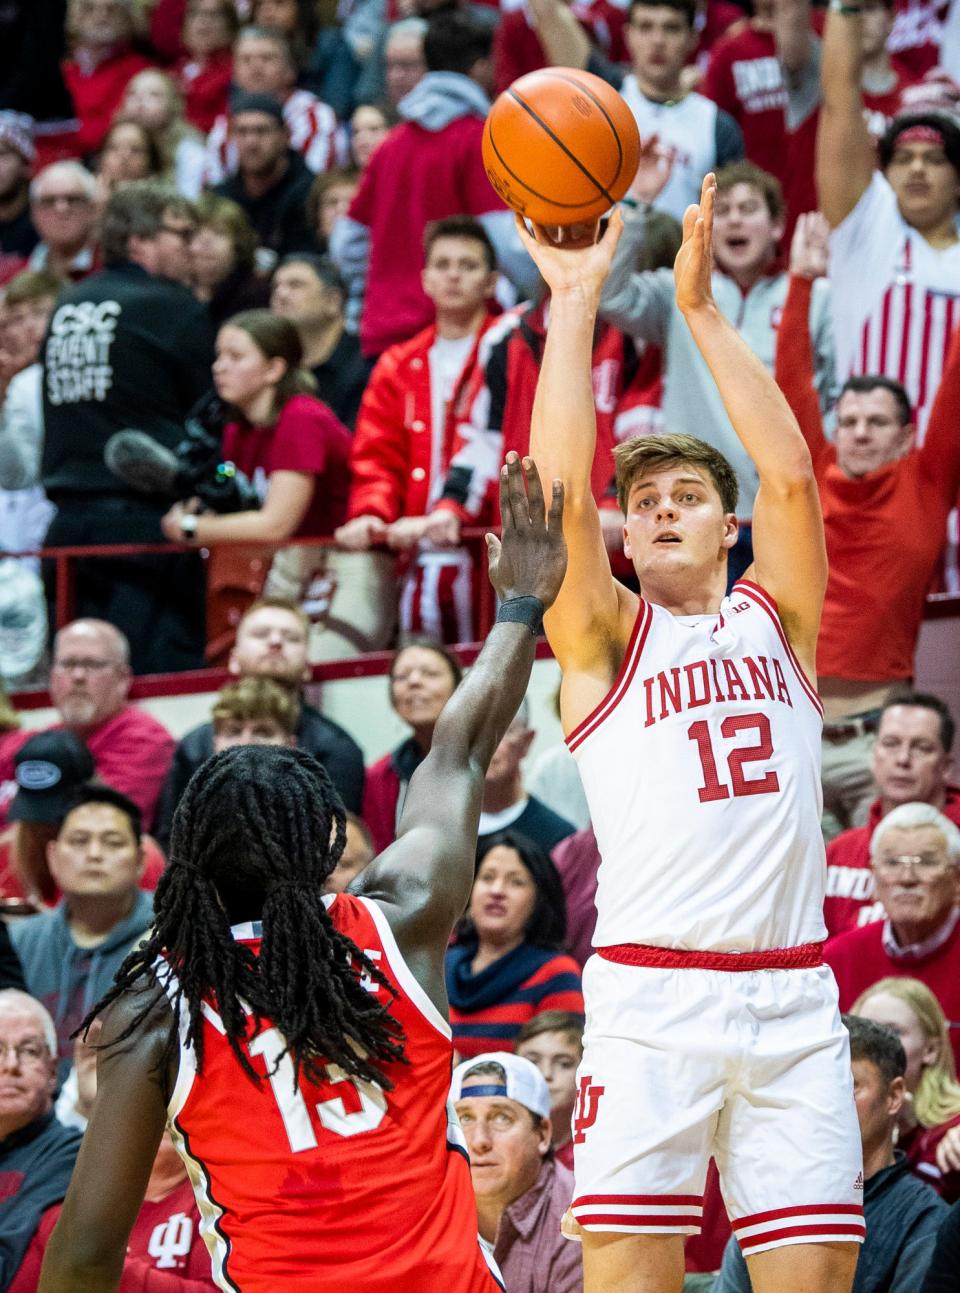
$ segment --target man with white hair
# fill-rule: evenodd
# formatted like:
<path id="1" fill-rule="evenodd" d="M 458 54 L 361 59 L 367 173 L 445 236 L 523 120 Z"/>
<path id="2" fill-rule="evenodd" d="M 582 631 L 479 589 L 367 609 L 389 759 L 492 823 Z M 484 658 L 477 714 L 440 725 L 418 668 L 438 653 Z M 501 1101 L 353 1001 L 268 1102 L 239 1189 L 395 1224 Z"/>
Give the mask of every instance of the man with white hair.
<path id="1" fill-rule="evenodd" d="M 870 849 L 876 896 L 883 908 L 885 918 L 837 936 L 826 944 L 824 958 L 834 971 L 840 991 L 840 1008 L 847 1012 L 861 992 L 885 976 L 912 977 L 924 982 L 936 996 L 947 1018 L 955 1056 L 960 1060 L 960 829 L 930 803 L 909 803 L 896 808 L 883 818 L 874 831 Z"/>
<path id="2" fill-rule="evenodd" d="M 128 639 L 117 628 L 101 619 L 77 619 L 60 630 L 54 640 L 49 692 L 61 720 L 56 726 L 68 729 L 84 741 L 94 759 L 98 776 L 138 804 L 147 830 L 152 825 L 156 804 L 173 757 L 175 742 L 168 730 L 148 712 L 129 702 L 131 676 Z M 41 782 L 58 776 L 54 766 L 43 761 L 31 761 L 27 770 L 15 767 L 15 754 L 37 732 L 26 729 L 11 733 L 0 742 L 0 827 L 6 822 L 6 811 L 17 789 L 17 777 L 32 777 L 34 789 L 43 789 Z"/>
<path id="3" fill-rule="evenodd" d="M 40 170 L 30 184 L 30 210 L 32 222 L 41 240 L 31 254 L 28 264 L 29 269 L 45 269 L 61 277 L 79 280 L 95 269 L 95 179 L 91 172 L 77 161 L 68 160 L 53 163 Z"/>
<path id="4" fill-rule="evenodd" d="M 0 1201 L 0 1287 L 7 1289 L 45 1212 L 64 1198 L 81 1139 L 79 1131 L 62 1126 L 54 1117 L 53 1102 L 57 1071 L 57 1041 L 53 1020 L 41 1003 L 21 990 L 0 990 L 0 1178 L 4 1185 Z"/>

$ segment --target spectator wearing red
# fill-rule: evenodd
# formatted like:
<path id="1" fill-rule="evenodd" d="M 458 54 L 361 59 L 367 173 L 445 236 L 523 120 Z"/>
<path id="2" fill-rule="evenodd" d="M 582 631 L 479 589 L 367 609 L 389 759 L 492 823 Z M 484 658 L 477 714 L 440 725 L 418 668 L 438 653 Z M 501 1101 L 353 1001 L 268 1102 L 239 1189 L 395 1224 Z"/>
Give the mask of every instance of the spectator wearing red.
<path id="1" fill-rule="evenodd" d="M 416 769 L 430 751 L 435 725 L 445 704 L 461 681 L 462 673 L 459 662 L 451 652 L 427 640 L 416 640 L 407 644 L 394 654 L 389 677 L 389 694 L 391 706 L 398 717 L 411 728 L 411 735 L 398 746 L 367 769 L 362 814 L 373 838 L 375 850 L 378 854 L 393 841 L 409 782 Z"/>
<path id="2" fill-rule="evenodd" d="M 871 857 L 876 893 L 884 911 L 885 918 L 830 939 L 823 955 L 837 978 L 841 1010 L 848 1010 L 863 991 L 887 976 L 919 978 L 934 993 L 947 1019 L 955 1061 L 960 1050 L 960 828 L 928 804 L 905 804 L 893 810 L 877 827 L 871 841 Z"/>
<path id="3" fill-rule="evenodd" d="M 553 7 L 558 4 L 569 5 L 570 13 L 592 48 L 615 65 L 626 61 L 627 53 L 624 37 L 625 16 L 622 7 L 613 5 L 606 0 L 530 0 L 527 4 L 502 13 L 496 27 L 493 50 L 495 69 L 495 93 L 500 94 L 518 77 L 558 62 L 548 51 Z M 541 35 L 541 20 L 547 23 L 546 47 Z"/>
<path id="4" fill-rule="evenodd" d="M 934 69 L 940 60 L 941 43 L 946 35 L 944 25 L 948 20 L 951 0 L 895 0 L 895 19 L 889 41 L 890 49 L 897 59 L 912 75 L 921 76 Z M 954 3 L 952 14 L 956 20 L 956 7 Z"/>
<path id="5" fill-rule="evenodd" d="M 251 310 L 232 317 L 218 332 L 213 376 L 217 393 L 238 415 L 224 427 L 222 454 L 255 483 L 261 499 L 260 509 L 224 515 L 196 515 L 188 501 L 173 505 L 161 525 L 168 540 L 202 546 L 233 542 L 276 544 L 291 538 L 329 535 L 346 514 L 350 434 L 323 403 L 312 397 L 313 379 L 301 369 L 302 347 L 294 325 L 266 310 Z"/>
<path id="6" fill-rule="evenodd" d="M 596 909 L 597 873 L 601 860 L 593 827 L 590 825 L 561 841 L 552 852 L 552 859 L 560 877 L 564 893 L 568 948 L 582 968 L 593 953 L 592 941 L 596 923 Z"/>
<path id="7" fill-rule="evenodd" d="M 495 251 L 483 225 L 469 217 L 451 217 L 429 224 L 424 236 L 425 267 L 422 273 L 423 291 L 435 308 L 435 322 L 407 342 L 391 347 L 378 361 L 362 399 L 351 457 L 351 489 L 347 523 L 335 535 L 341 546 L 358 553 L 385 544 L 395 551 L 410 553 L 411 561 L 400 597 L 400 628 L 403 633 L 423 633 L 440 641 L 461 642 L 473 639 L 473 561 L 468 550 L 445 543 L 429 513 L 441 494 L 452 457 L 465 396 L 476 371 L 482 340 L 495 320 L 490 309 L 497 282 Z"/>
<path id="8" fill-rule="evenodd" d="M 792 272 L 777 346 L 776 377 L 799 421 L 812 457 L 824 514 L 829 573 L 818 644 L 817 669 L 825 710 L 823 774 L 827 833 L 864 822 L 872 794 L 868 755 L 881 704 L 911 679 L 926 593 L 940 558 L 948 515 L 960 487 L 960 441 L 955 430 L 960 411 L 960 328 L 951 346 L 925 437 L 919 447 L 909 396 L 900 384 L 879 374 L 848 378 L 838 399 L 836 441 L 827 442 L 812 381 L 812 358 L 807 320 L 813 277 L 827 267 L 816 216 L 799 223 L 792 258 Z M 912 531 L 911 542 L 903 543 L 904 529 Z M 914 526 L 914 517 L 923 514 L 924 525 Z"/>
<path id="9" fill-rule="evenodd" d="M 930 989 L 918 979 L 889 977 L 881 980 L 859 996 L 851 1012 L 886 1026 L 899 1037 L 906 1055 L 905 1083 L 908 1096 L 899 1114 L 897 1147 L 905 1153 L 915 1174 L 930 1184 L 950 1204 L 960 1199 L 960 1092 L 945 1014 Z"/>
<path id="10" fill-rule="evenodd" d="M 132 0 L 73 0 L 68 27 L 71 37 L 71 57 L 64 63 L 64 76 L 81 126 L 73 142 L 76 152 L 85 157 L 98 151 L 122 99 L 128 82 L 138 72 L 151 65 L 150 60 L 131 48 L 136 29 Z"/>
<path id="11" fill-rule="evenodd" d="M 902 384 L 912 406 L 919 440 L 924 437 L 950 349 L 949 338 L 960 320 L 960 236 L 956 223 L 960 192 L 960 124 L 947 113 L 913 112 L 899 115 L 880 142 L 879 160 L 865 120 L 861 88 L 862 16 L 856 4 L 827 15 L 823 46 L 823 97 L 817 143 L 817 179 L 821 209 L 831 225 L 829 267 L 838 373 L 841 380 L 851 374 L 882 374 Z"/>
<path id="12" fill-rule="evenodd" d="M 339 127 L 334 111 L 309 91 L 296 88 L 298 68 L 290 41 L 281 31 L 249 25 L 238 34 L 233 47 L 233 89 L 243 95 L 268 95 L 280 105 L 289 136 L 289 145 L 303 160 L 311 172 L 318 173 L 345 162 L 348 154 L 345 132 Z M 208 187 L 221 183 L 238 168 L 237 147 L 230 137 L 230 115 L 225 111 L 218 115 L 208 133 L 203 183 Z"/>
<path id="13" fill-rule="evenodd" d="M 146 711 L 128 701 L 131 679 L 128 642 L 122 632 L 103 620 L 80 619 L 61 629 L 54 639 L 50 684 L 51 699 L 59 711 L 61 722 L 54 726 L 67 728 L 83 740 L 92 755 L 99 777 L 134 801 L 143 816 L 146 830 L 152 822 L 156 803 L 173 754 L 174 741 L 167 729 Z M 16 753 L 34 733 L 20 730 L 9 734 L 0 741 L 0 799 L 6 789 L 6 803 L 0 806 L 0 820 L 6 821 L 6 808 L 16 789 L 14 762 Z"/>
<path id="14" fill-rule="evenodd" d="M 237 33 L 237 15 L 232 0 L 191 0 L 183 17 L 182 46 L 185 51 L 171 70 L 183 94 L 187 121 L 203 133 L 208 133 L 219 115 L 226 112 L 233 69 L 232 46 Z M 162 0 L 153 11 L 152 23 L 156 24 L 164 4 Z"/>
<path id="15" fill-rule="evenodd" d="M 920 802 L 932 805 L 960 827 L 960 789 L 948 781 L 953 767 L 952 746 L 956 724 L 944 701 L 925 693 L 905 691 L 892 696 L 881 709 L 871 759 L 871 773 L 880 795 L 871 804 L 866 824 L 841 833 L 827 845 L 827 878 L 824 917 L 829 936 L 883 917 L 874 899 L 873 876 L 870 866 L 870 841 L 879 822 L 892 810 L 905 803 Z"/>
<path id="16" fill-rule="evenodd" d="M 584 1012 L 579 965 L 563 951 L 565 924 L 562 888 L 554 865 L 539 846 L 522 834 L 508 829 L 489 838 L 480 856 L 464 926 L 445 959 L 445 974 L 455 1052 L 467 1060 L 493 1047 L 511 1052 L 522 1025 L 543 1011 L 567 1011 L 582 1020 Z"/>
<path id="17" fill-rule="evenodd" d="M 359 334 L 364 354 L 377 357 L 390 346 L 407 340 L 432 322 L 433 307 L 422 286 L 424 228 L 432 221 L 456 214 L 473 215 L 483 224 L 494 246 L 501 271 L 517 283 L 535 278 L 531 264 L 519 241 L 513 217 L 495 195 L 483 169 L 480 144 L 492 80 L 491 33 L 478 28 L 461 13 L 441 13 L 431 20 L 424 44 L 428 73 L 398 106 L 402 120 L 377 149 L 369 163 L 347 217 L 338 222 L 332 233 L 330 251 L 349 286 L 363 280 L 367 284 Z"/>

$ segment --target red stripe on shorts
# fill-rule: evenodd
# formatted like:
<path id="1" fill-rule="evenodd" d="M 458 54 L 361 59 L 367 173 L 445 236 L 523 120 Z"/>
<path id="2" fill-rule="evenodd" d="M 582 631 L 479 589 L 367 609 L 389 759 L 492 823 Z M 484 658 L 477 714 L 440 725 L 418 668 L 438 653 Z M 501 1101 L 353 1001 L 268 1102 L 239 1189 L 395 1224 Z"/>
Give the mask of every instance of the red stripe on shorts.
<path id="1" fill-rule="evenodd" d="M 777 1243 L 789 1239 L 800 1238 L 812 1242 L 821 1239 L 839 1239 L 864 1240 L 866 1228 L 862 1225 L 813 1225 L 786 1227 L 779 1230 L 767 1231 L 739 1240 L 742 1252 L 746 1254 L 758 1246 Z"/>
<path id="2" fill-rule="evenodd" d="M 799 1216 L 810 1216 L 845 1215 L 862 1216 L 863 1209 L 861 1204 L 843 1204 L 829 1205 L 822 1204 L 818 1205 L 801 1205 L 763 1212 L 740 1218 L 731 1223 L 734 1231 L 739 1229 L 772 1221 Z"/>
<path id="3" fill-rule="evenodd" d="M 575 1214 L 579 1225 L 619 1225 L 635 1228 L 647 1228 L 674 1229 L 678 1227 L 690 1227 L 700 1231 L 702 1217 L 681 1214 L 675 1215 L 650 1215 L 597 1213 L 583 1215 Z"/>
<path id="4" fill-rule="evenodd" d="M 595 949 L 599 956 L 612 962 L 639 967 L 694 969 L 740 972 L 773 969 L 815 968 L 823 964 L 823 943 L 811 943 L 790 948 L 750 952 L 709 952 L 634 944 L 602 946 Z"/>

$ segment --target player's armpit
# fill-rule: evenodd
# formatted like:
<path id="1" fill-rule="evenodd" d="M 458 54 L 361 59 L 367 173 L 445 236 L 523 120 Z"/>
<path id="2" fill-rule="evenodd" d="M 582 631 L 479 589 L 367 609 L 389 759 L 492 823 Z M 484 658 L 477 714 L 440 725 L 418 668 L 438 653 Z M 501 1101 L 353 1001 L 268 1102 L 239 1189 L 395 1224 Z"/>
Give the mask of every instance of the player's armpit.
<path id="1" fill-rule="evenodd" d="M 572 668 L 596 668 L 598 661 L 605 662 L 613 645 L 622 637 L 621 623 L 629 617 L 628 638 L 638 600 L 613 578 L 598 510 L 592 496 L 588 495 L 578 504 L 565 506 L 564 535 L 567 547 L 567 571 L 558 598 L 543 619 L 549 644 L 563 671 Z"/>

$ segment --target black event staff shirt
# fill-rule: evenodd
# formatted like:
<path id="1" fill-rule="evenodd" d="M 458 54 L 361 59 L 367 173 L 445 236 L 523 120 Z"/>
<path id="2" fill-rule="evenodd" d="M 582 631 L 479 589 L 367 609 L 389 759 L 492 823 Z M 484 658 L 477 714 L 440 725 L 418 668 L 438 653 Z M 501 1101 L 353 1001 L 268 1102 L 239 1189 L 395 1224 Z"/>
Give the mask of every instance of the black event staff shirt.
<path id="1" fill-rule="evenodd" d="M 42 484 L 53 499 L 62 494 L 121 495 L 129 492 L 103 462 L 104 445 L 116 431 L 131 428 L 145 431 L 172 450 L 182 440 L 184 415 L 210 386 L 215 334 L 206 308 L 186 288 L 127 261 L 112 265 L 67 289 L 59 298 L 42 348 L 45 439 L 42 466 Z"/>

